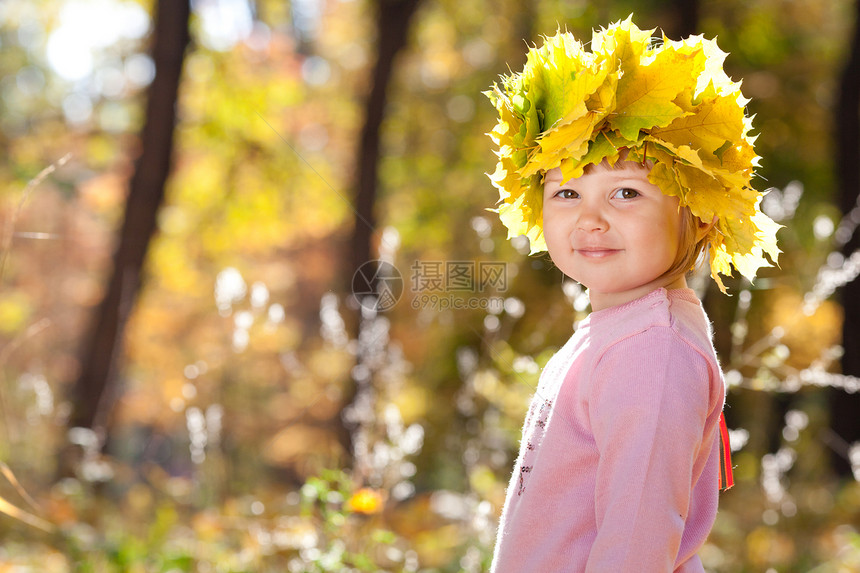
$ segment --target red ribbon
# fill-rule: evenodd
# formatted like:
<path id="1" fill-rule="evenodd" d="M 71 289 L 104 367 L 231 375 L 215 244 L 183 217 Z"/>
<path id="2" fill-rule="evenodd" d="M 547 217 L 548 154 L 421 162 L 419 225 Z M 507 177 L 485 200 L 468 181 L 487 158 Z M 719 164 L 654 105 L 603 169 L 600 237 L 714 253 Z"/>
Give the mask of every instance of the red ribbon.
<path id="1" fill-rule="evenodd" d="M 719 425 L 720 433 L 720 461 L 719 484 L 719 490 L 724 491 L 732 487 L 734 484 L 731 459 L 731 451 L 728 430 L 724 414 L 721 412 Z"/>

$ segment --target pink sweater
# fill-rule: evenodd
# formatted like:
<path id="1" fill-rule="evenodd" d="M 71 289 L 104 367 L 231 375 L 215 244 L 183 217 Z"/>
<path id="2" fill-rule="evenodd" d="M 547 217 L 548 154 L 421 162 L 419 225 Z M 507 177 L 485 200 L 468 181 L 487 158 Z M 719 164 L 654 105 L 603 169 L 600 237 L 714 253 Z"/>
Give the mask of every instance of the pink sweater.
<path id="1" fill-rule="evenodd" d="M 725 386 L 711 340 L 708 320 L 693 290 L 656 290 L 633 302 L 592 313 L 545 367 L 525 421 L 520 451 L 508 489 L 497 539 L 492 571 L 496 573 L 525 572 L 704 572 L 696 552 L 705 542 L 717 513 L 719 467 L 719 418 L 724 402 Z"/>

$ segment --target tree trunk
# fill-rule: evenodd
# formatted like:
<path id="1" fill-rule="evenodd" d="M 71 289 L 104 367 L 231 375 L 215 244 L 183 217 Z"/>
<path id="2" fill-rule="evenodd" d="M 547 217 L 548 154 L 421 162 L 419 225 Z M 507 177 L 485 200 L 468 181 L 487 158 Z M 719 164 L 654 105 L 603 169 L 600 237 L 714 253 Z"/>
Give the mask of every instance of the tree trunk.
<path id="1" fill-rule="evenodd" d="M 673 5 L 678 19 L 677 26 L 672 37 L 679 38 L 683 38 L 700 33 L 699 28 L 700 0 L 674 0 Z"/>
<path id="2" fill-rule="evenodd" d="M 420 0 L 379 0 L 377 18 L 378 54 L 372 80 L 372 86 L 365 107 L 365 121 L 361 133 L 357 157 L 357 186 L 355 200 L 355 220 L 351 243 L 350 273 L 348 279 L 364 263 L 374 258 L 373 239 L 376 221 L 374 212 L 377 194 L 380 151 L 380 128 L 383 120 L 388 88 L 396 56 L 406 46 L 411 19 Z"/>
<path id="3" fill-rule="evenodd" d="M 122 351 L 123 331 L 137 297 L 141 282 L 141 272 L 150 241 L 156 230 L 158 210 L 163 200 L 166 180 L 170 172 L 178 90 L 185 51 L 189 41 L 188 27 L 190 7 L 188 0 L 159 0 L 156 9 L 152 54 L 157 72 L 148 90 L 146 116 L 140 137 L 141 149 L 130 184 L 118 246 L 114 254 L 112 275 L 105 296 L 99 306 L 81 354 L 81 371 L 72 389 L 71 396 L 73 408 L 69 427 L 82 427 L 103 431 L 117 394 L 116 381 L 118 361 Z"/>
<path id="4" fill-rule="evenodd" d="M 361 265 L 376 258 L 373 242 L 376 225 L 375 209 L 378 187 L 378 171 L 380 156 L 380 130 L 384 115 L 387 97 L 387 92 L 397 55 L 407 44 L 410 22 L 421 0 L 378 0 L 377 5 L 377 59 L 373 72 L 371 89 L 365 105 L 365 119 L 356 156 L 356 189 L 354 211 L 354 224 L 350 245 L 349 258 L 345 267 L 347 271 L 346 284 L 350 286 L 353 277 Z M 337 434 L 347 456 L 353 456 L 353 432 L 360 423 L 345 414 L 353 409 L 358 393 L 371 391 L 369 378 L 355 379 L 345 398 L 341 415 L 342 424 Z M 362 321 L 359 316 L 351 329 L 355 338 L 359 336 Z M 369 282 L 370 292 L 376 292 L 375 278 L 371 275 Z M 357 357 L 357 365 L 362 365 L 365 360 L 360 351 Z"/>
<path id="5" fill-rule="evenodd" d="M 836 153 L 836 179 L 839 192 L 839 206 L 846 216 L 860 202 L 860 110 L 860 0 L 856 1 L 854 31 L 839 87 L 838 99 L 834 114 Z M 835 443 L 834 468 L 839 475 L 850 478 L 852 473 L 850 464 L 843 446 L 860 440 L 860 394 L 846 394 L 843 390 L 830 389 L 831 428 L 840 439 L 834 438 Z M 855 279 L 841 288 L 841 299 L 844 310 L 842 371 L 846 375 L 860 376 L 860 280 Z M 842 251 L 847 257 L 860 247 L 860 232 L 855 232 Z"/>

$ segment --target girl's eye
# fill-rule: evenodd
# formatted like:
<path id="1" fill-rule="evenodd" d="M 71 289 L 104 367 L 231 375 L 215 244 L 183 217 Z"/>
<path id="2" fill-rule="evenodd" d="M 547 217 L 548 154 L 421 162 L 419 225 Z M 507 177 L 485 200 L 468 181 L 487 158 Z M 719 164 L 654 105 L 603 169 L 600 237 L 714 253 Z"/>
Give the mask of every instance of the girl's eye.
<path id="1" fill-rule="evenodd" d="M 628 188 L 622 188 L 615 191 L 614 196 L 620 199 L 632 199 L 640 195 L 640 193 L 634 189 Z"/>
<path id="2" fill-rule="evenodd" d="M 565 199 L 571 199 L 578 198 L 578 193 L 571 189 L 560 189 L 556 194 L 556 196 Z"/>

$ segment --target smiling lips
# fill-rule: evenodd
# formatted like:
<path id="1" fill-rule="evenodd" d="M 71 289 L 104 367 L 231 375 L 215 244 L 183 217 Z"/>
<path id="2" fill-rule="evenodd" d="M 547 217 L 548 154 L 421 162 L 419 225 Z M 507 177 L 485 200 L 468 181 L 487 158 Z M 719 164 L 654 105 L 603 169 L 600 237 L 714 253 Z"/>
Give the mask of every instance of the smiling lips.
<path id="1" fill-rule="evenodd" d="M 584 257 L 592 259 L 599 259 L 608 257 L 612 255 L 620 253 L 623 250 L 599 246 L 587 247 L 575 248 L 574 252 Z"/>

